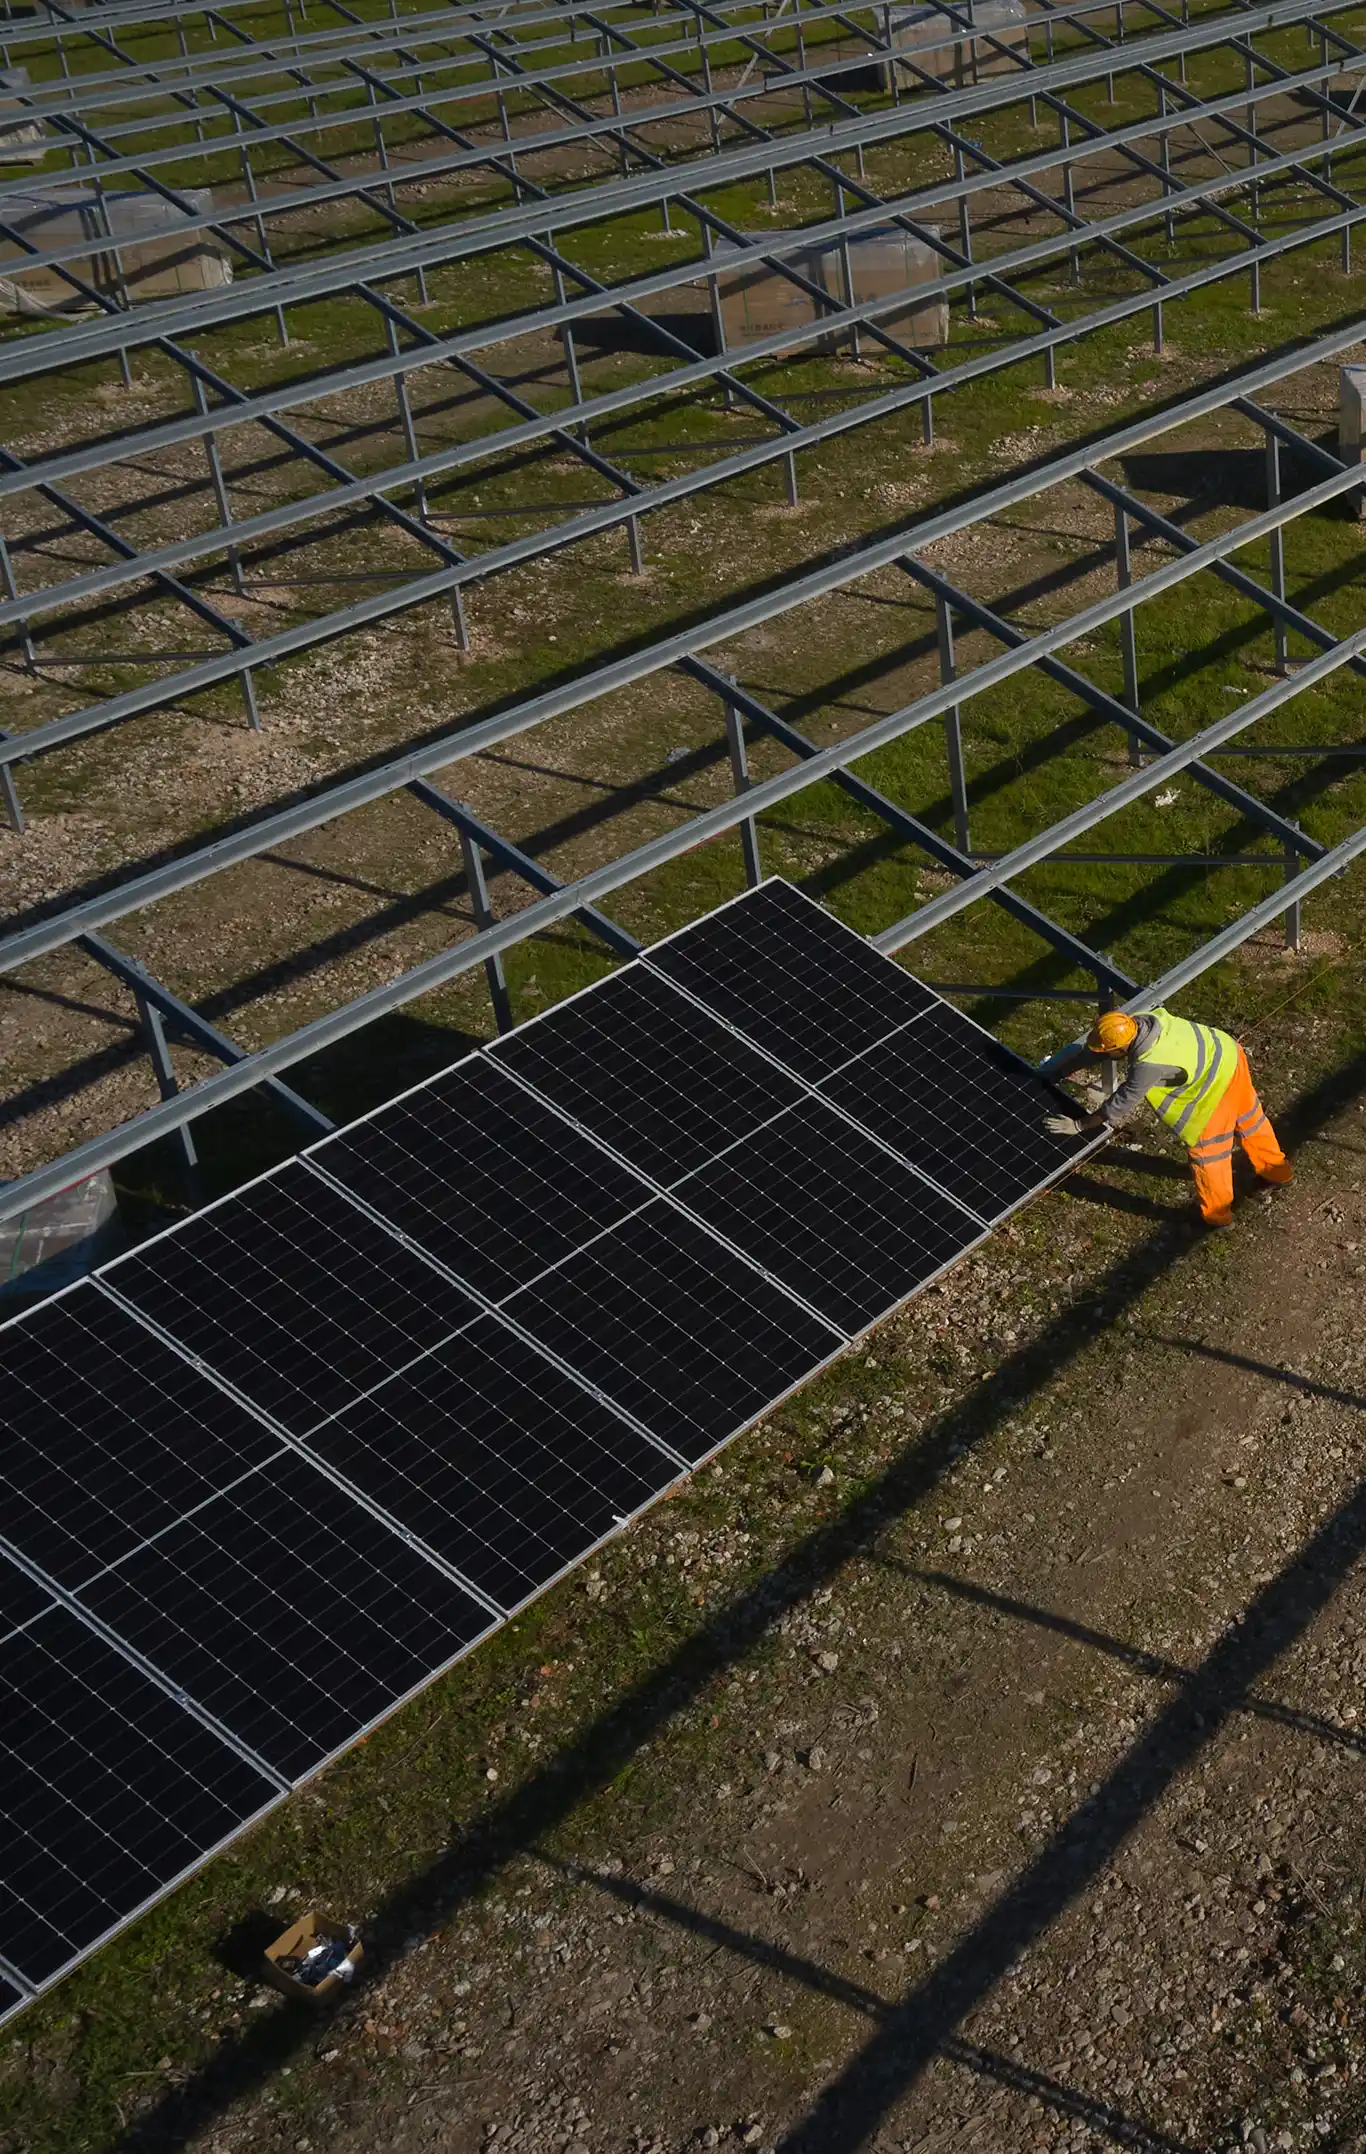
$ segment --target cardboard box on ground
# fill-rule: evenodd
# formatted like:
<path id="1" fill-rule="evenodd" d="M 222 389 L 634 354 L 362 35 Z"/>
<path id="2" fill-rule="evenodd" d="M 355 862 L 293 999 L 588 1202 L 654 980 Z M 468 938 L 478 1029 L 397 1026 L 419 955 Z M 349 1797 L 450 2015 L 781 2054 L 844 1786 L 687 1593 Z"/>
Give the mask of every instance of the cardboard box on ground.
<path id="1" fill-rule="evenodd" d="M 265 1949 L 263 1968 L 264 1979 L 289 1997 L 320 2003 L 330 2001 L 350 1988 L 363 1957 L 363 1946 L 354 1928 L 311 1913 L 300 1918 Z M 317 1955 L 314 1964 L 323 1968 L 320 1978 L 309 1979 L 309 1955 Z"/>

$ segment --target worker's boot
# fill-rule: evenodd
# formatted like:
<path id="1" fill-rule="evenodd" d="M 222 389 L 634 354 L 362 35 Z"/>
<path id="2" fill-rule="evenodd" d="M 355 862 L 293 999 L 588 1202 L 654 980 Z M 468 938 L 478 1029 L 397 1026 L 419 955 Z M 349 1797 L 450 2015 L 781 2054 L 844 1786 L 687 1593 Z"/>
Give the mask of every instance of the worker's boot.
<path id="1" fill-rule="evenodd" d="M 1277 1163 L 1258 1170 L 1258 1178 L 1266 1183 L 1279 1186 L 1290 1184 L 1294 1178 L 1293 1169 L 1289 1161 L 1283 1160 Z"/>
<path id="2" fill-rule="evenodd" d="M 1223 1231 L 1231 1229 L 1234 1223 L 1231 1207 L 1221 1211 L 1202 1215 L 1204 1225 L 1208 1228 L 1215 1231 Z"/>

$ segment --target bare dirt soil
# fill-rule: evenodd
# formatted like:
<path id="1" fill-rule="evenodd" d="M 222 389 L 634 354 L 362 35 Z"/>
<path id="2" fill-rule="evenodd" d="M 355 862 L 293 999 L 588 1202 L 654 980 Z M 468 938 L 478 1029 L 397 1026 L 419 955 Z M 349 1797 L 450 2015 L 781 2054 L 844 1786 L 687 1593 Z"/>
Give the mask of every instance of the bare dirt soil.
<path id="1" fill-rule="evenodd" d="M 817 1394 L 782 1410 L 691 1490 L 615 1545 L 574 1589 L 575 1602 L 485 1744 L 488 1802 L 405 1897 L 401 1937 L 378 1926 L 372 1974 L 335 2014 L 305 2017 L 234 1984 L 219 2062 L 182 2084 L 130 2090 L 126 2148 L 543 2154 L 666 2154 L 719 2145 L 802 2154 L 1015 2154 L 1022 2149 L 1364 2148 L 1361 1722 L 1366 1213 L 1366 1071 L 1341 1069 L 1286 1108 L 1300 1176 L 1293 1190 L 1244 1197 L 1233 1237 L 1192 1233 L 1183 1171 L 1155 1140 L 1109 1154 L 876 1336 Z M 573 1745 L 542 1744 L 535 1730 L 596 1632 L 631 1628 L 663 1573 L 699 1608 L 694 1638 L 637 1688 L 611 1691 Z M 1303 1021 L 1261 1054 L 1288 1103 Z M 785 1490 L 787 1553 L 756 1572 L 776 1489 Z M 287 1882 L 273 1896 L 284 1919 L 298 1902 Z"/>

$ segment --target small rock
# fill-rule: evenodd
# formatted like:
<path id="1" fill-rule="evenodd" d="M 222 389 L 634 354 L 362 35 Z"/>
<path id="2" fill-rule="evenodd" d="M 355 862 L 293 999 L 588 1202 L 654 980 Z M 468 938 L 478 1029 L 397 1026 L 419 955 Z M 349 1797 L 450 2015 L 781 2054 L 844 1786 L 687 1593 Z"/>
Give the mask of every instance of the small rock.
<path id="1" fill-rule="evenodd" d="M 771 1773 L 775 1772 L 780 1768 L 782 1761 L 781 1754 L 775 1750 L 765 1752 L 763 1761 L 766 1772 Z"/>
<path id="2" fill-rule="evenodd" d="M 493 1783 L 497 1781 L 499 1777 L 498 1769 L 494 1767 L 490 1767 L 486 1769 L 485 1775 L 486 1781 Z"/>
<path id="3" fill-rule="evenodd" d="M 791 2038 L 792 2030 L 789 2026 L 779 2023 L 771 2023 L 765 2030 L 771 2038 L 782 2042 Z"/>
<path id="4" fill-rule="evenodd" d="M 805 1761 L 809 1770 L 817 1773 L 822 1770 L 826 1761 L 826 1754 L 822 1746 L 816 1745 L 808 1752 Z"/>
<path id="5" fill-rule="evenodd" d="M 952 1516 L 943 1521 L 944 1530 L 950 1534 L 958 1532 L 964 1524 L 962 1516 Z"/>
<path id="6" fill-rule="evenodd" d="M 826 1464 L 817 1476 L 815 1485 L 819 1488 L 826 1488 L 834 1485 L 835 1477 L 833 1470 Z"/>
<path id="7" fill-rule="evenodd" d="M 835 1672 L 839 1665 L 839 1655 L 833 1651 L 825 1650 L 817 1653 L 814 1657 L 817 1665 L 821 1671 L 828 1674 Z"/>
<path id="8" fill-rule="evenodd" d="M 703 2009 L 691 2014 L 690 2023 L 697 2032 L 704 2033 L 708 2031 L 713 2024 L 713 2015 Z"/>

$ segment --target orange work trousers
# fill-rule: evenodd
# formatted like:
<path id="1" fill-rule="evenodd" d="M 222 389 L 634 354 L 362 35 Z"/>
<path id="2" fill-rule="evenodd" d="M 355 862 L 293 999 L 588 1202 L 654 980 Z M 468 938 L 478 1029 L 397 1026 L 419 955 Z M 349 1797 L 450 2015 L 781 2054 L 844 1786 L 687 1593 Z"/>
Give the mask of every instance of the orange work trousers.
<path id="1" fill-rule="evenodd" d="M 1240 1142 L 1250 1162 L 1258 1174 L 1282 1164 L 1285 1158 L 1255 1089 L 1244 1050 L 1239 1045 L 1234 1073 L 1201 1137 L 1189 1146 L 1189 1157 L 1202 1215 L 1206 1220 L 1227 1219 L 1233 1202 L 1233 1160 L 1235 1144 Z"/>

